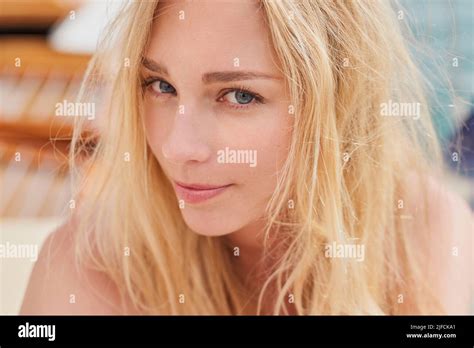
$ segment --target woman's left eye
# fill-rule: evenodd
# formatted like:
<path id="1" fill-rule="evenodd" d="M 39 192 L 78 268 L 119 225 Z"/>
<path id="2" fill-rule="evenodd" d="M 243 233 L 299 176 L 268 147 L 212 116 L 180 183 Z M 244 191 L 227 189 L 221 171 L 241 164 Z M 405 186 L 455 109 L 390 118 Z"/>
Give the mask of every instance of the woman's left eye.
<path id="1" fill-rule="evenodd" d="M 247 92 L 243 91 L 233 91 L 228 93 L 223 97 L 230 96 L 234 96 L 230 98 L 225 98 L 229 101 L 233 103 L 243 104 L 247 104 L 251 102 L 255 97 L 251 94 Z"/>
<path id="2" fill-rule="evenodd" d="M 261 102 L 261 98 L 257 95 L 249 91 L 240 89 L 238 89 L 229 91 L 219 99 L 224 99 L 231 107 L 238 108 L 243 108 L 248 107 L 254 100 L 257 104 Z"/>

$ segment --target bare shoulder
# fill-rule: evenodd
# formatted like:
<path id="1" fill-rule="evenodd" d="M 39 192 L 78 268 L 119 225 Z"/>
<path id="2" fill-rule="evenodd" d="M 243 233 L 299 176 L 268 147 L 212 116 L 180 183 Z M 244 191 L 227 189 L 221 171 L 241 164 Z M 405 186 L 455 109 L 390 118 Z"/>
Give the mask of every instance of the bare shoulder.
<path id="1" fill-rule="evenodd" d="M 469 314 L 472 301 L 472 289 L 474 276 L 473 272 L 474 220 L 471 210 L 468 205 L 460 196 L 448 189 L 442 181 L 430 176 L 422 178 L 411 178 L 408 183 L 409 201 L 407 208 L 413 217 L 413 227 L 412 231 L 418 255 L 420 256 L 429 283 L 435 291 L 448 314 Z"/>
<path id="2" fill-rule="evenodd" d="M 120 309 L 120 297 L 112 283 L 105 275 L 95 271 L 78 268 L 74 260 L 74 248 L 72 235 L 73 225 L 69 223 L 62 226 L 50 235 L 42 246 L 40 254 L 31 274 L 21 309 L 20 314 L 41 314 L 45 315 L 64 314 L 85 314 L 124 314 Z"/>

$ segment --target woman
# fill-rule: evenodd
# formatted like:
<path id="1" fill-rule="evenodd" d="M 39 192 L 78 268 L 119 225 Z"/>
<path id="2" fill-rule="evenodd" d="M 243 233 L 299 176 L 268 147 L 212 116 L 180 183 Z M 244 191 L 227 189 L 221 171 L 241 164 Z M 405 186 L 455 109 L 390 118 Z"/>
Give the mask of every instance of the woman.
<path id="1" fill-rule="evenodd" d="M 393 314 L 463 313 L 469 310 L 472 215 L 463 202 L 440 186 L 439 150 L 419 75 L 402 38 L 396 14 L 386 1 L 261 1 L 147 1 L 130 3 L 111 25 L 85 77 L 84 100 L 98 87 L 110 86 L 105 126 L 89 160 L 79 171 L 77 204 L 69 222 L 47 240 L 31 278 L 21 313 L 126 314 Z M 88 149 L 82 132 L 83 124 L 78 120 L 72 148 L 72 160 Z"/>

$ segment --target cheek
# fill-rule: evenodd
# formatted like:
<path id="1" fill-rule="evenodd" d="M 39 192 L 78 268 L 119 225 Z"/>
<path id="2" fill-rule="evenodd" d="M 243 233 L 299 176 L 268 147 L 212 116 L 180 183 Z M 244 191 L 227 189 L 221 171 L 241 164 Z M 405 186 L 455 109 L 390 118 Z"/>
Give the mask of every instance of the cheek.
<path id="1" fill-rule="evenodd" d="M 264 121 L 246 134 L 241 136 L 239 147 L 245 149 L 256 150 L 257 164 L 254 168 L 247 166 L 241 174 L 240 181 L 244 183 L 246 200 L 253 200 L 256 204 L 268 198 L 274 192 L 278 177 L 278 173 L 281 169 L 287 157 L 291 139 L 291 133 L 293 122 L 293 118 L 287 114 L 280 112 L 273 112 L 267 117 L 262 117 Z"/>
<path id="2" fill-rule="evenodd" d="M 159 117 L 158 113 L 151 103 L 145 101 L 145 113 L 144 118 L 146 135 L 148 144 L 158 161 L 162 164 L 163 162 L 163 155 L 162 151 L 163 139 L 166 139 L 166 134 L 167 130 L 171 125 L 167 125 L 167 118 L 163 117 Z M 159 113 L 163 116 L 163 111 Z"/>
<path id="3" fill-rule="evenodd" d="M 271 125 L 268 126 L 268 130 L 265 135 L 260 137 L 260 154 L 262 169 L 262 173 L 272 175 L 280 170 L 287 157 L 291 140 L 292 120 L 287 115 L 282 116 Z"/>

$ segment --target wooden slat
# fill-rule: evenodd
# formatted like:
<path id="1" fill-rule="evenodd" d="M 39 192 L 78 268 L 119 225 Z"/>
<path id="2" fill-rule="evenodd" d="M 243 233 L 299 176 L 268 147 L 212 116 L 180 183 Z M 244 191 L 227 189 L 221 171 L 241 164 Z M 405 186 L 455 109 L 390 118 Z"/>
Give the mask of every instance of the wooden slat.
<path id="1" fill-rule="evenodd" d="M 50 49 L 44 40 L 7 38 L 0 40 L 1 51 L 0 58 L 0 185 L 0 216 L 56 216 L 65 211 L 71 195 L 69 184 L 70 180 L 67 165 L 68 155 L 73 126 L 72 117 L 59 117 L 55 115 L 55 104 L 64 100 L 74 102 L 84 73 L 90 57 L 86 56 L 59 53 Z M 84 131 L 83 136 L 88 138 L 97 133 L 91 129 Z M 16 151 L 21 153 L 22 161 L 17 163 L 14 159 Z M 15 58 L 21 59 L 21 66 L 15 66 Z M 93 142 L 87 146 L 94 147 Z"/>
<path id="2" fill-rule="evenodd" d="M 72 10 L 76 9 L 84 1 L 74 0 L 2 0 L 0 3 L 0 25 L 3 27 L 14 27 L 25 26 L 34 27 L 38 26 L 42 27 L 46 27 L 50 26 L 60 19 L 64 17 Z"/>
<path id="3" fill-rule="evenodd" d="M 0 45 L 3 51 L 0 57 L 0 87 L 5 86 L 0 97 L 0 136 L 9 138 L 13 136 L 26 137 L 39 137 L 45 139 L 52 137 L 68 138 L 72 135 L 73 120 L 69 117 L 55 117 L 55 104 L 62 102 L 67 96 L 71 102 L 75 100 L 80 84 L 80 80 L 85 71 L 90 57 L 83 55 L 75 55 L 59 53 L 50 49 L 45 41 L 40 39 L 22 39 L 8 38 L 0 40 Z M 16 59 L 20 59 L 20 66 L 16 66 Z"/>

